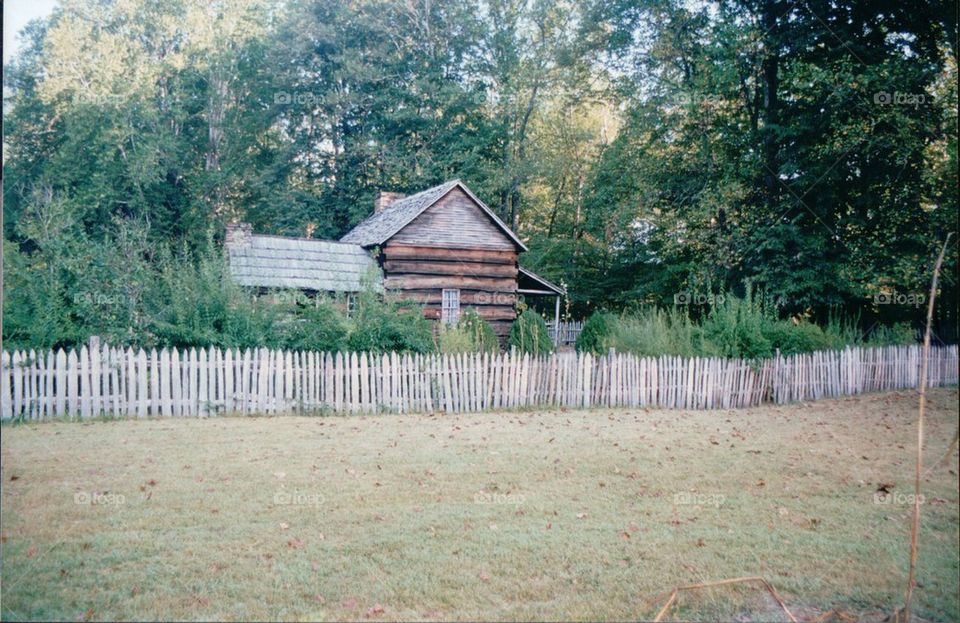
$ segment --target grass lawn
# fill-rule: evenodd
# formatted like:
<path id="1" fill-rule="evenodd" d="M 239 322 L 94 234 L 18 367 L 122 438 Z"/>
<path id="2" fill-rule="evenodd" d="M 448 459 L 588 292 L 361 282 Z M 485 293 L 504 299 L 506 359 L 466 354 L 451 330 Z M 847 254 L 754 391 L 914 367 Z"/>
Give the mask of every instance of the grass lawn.
<path id="1" fill-rule="evenodd" d="M 749 575 L 763 576 L 775 586 L 793 612 L 806 619 L 833 608 L 879 620 L 902 600 L 907 571 L 917 398 L 913 391 L 738 411 L 689 412 L 633 409 L 458 415 L 279 417 L 41 423 L 2 428 L 2 620 L 37 619 L 548 619 L 651 619 L 675 585 Z M 959 620 L 957 452 L 926 478 L 916 613 L 926 620 Z M 671 617 L 773 621 L 784 616 L 763 591 L 734 586 L 681 596 Z M 957 427 L 957 389 L 940 389 L 928 395 L 927 461 L 942 457 Z M 881 483 L 892 495 L 878 502 L 874 495 Z"/>

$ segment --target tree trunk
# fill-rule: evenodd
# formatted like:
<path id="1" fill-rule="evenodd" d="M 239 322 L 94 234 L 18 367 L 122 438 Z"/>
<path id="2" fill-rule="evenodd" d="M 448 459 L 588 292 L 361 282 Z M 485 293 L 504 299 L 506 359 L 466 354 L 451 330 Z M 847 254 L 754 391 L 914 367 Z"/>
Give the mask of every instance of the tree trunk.
<path id="1" fill-rule="evenodd" d="M 777 139 L 778 125 L 778 90 L 779 50 L 779 27 L 777 23 L 779 2 L 775 0 L 765 0 L 762 5 L 761 24 L 764 31 L 764 55 L 761 65 L 763 100 L 762 155 L 763 177 L 766 205 L 772 211 L 776 209 L 779 179 L 778 143 Z"/>

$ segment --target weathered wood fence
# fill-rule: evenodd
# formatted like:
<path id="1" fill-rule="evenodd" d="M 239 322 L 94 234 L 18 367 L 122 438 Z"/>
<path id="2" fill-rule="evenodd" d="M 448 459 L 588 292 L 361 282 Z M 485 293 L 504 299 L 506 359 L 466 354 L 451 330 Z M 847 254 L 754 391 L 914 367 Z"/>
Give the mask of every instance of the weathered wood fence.
<path id="1" fill-rule="evenodd" d="M 571 345 L 575 343 L 583 328 L 584 321 L 561 321 L 559 324 L 559 336 L 552 320 L 547 322 L 548 332 L 555 344 L 564 345 Z"/>
<path id="2" fill-rule="evenodd" d="M 76 352 L 3 352 L 0 385 L 3 418 L 39 419 L 62 416 L 88 417 L 107 414 L 135 417 L 158 416 L 202 416 L 224 413 L 332 412 L 462 412 L 504 408 L 561 406 L 576 407 L 611 406 L 705 409 L 740 407 L 917 387 L 922 353 L 919 346 L 856 348 L 775 358 L 755 363 L 714 358 L 644 357 L 616 353 L 597 357 L 587 354 L 561 353 L 540 357 L 515 354 L 422 355 L 295 352 L 205 349 L 145 351 L 85 347 Z M 958 353 L 956 345 L 931 350 L 929 386 L 952 385 L 958 382 Z"/>

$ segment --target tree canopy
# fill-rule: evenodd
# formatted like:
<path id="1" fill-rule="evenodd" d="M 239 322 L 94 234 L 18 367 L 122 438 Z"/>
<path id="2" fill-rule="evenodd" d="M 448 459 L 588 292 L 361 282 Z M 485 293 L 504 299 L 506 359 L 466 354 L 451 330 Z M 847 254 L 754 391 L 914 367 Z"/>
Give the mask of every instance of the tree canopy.
<path id="1" fill-rule="evenodd" d="M 529 243 L 524 264 L 569 287 L 571 315 L 646 305 L 672 305 L 679 293 L 762 292 L 786 315 L 823 321 L 841 308 L 865 325 L 918 320 L 919 306 L 896 304 L 899 295 L 923 295 L 937 247 L 957 223 L 957 28 L 954 7 L 946 2 L 735 0 L 702 1 L 662 0 L 222 0 L 63 0 L 50 16 L 25 28 L 25 44 L 4 71 L 4 231 L 5 313 L 28 313 L 43 300 L 73 300 L 78 280 L 101 280 L 100 290 L 136 296 L 138 269 L 216 246 L 228 219 L 250 220 L 258 232 L 336 238 L 370 214 L 377 190 L 413 192 L 459 176 Z M 947 258 L 937 330 L 943 339 L 956 339 L 956 245 Z M 47 330 L 71 325 L 48 305 Z"/>

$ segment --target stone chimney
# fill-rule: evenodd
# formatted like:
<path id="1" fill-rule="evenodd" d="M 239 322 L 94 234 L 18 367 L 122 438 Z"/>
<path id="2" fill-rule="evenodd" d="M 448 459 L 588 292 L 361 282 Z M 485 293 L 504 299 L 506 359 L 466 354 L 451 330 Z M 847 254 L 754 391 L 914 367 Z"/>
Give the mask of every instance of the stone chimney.
<path id="1" fill-rule="evenodd" d="M 374 213 L 377 214 L 381 212 L 394 202 L 405 197 L 405 194 L 393 192 L 385 192 L 381 191 L 375 200 L 374 205 Z"/>
<path id="2" fill-rule="evenodd" d="M 227 224 L 225 235 L 225 246 L 228 248 L 241 248 L 249 245 L 252 234 L 252 227 L 249 223 L 241 222 L 232 222 Z"/>

